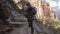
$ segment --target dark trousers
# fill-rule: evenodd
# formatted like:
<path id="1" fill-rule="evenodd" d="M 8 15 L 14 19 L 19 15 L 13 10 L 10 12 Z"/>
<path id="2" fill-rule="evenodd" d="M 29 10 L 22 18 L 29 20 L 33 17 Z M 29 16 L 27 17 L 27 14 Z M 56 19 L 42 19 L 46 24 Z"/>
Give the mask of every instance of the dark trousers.
<path id="1" fill-rule="evenodd" d="M 34 33 L 33 22 L 33 18 L 27 18 L 29 26 L 30 28 L 31 26 L 31 33 Z"/>

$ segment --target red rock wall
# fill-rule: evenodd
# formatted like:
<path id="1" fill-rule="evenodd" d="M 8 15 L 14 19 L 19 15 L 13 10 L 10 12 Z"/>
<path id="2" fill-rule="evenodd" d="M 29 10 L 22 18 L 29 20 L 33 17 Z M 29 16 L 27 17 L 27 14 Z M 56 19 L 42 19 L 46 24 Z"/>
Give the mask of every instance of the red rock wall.
<path id="1" fill-rule="evenodd" d="M 47 17 L 51 17 L 56 19 L 57 17 L 56 13 L 52 10 L 54 9 L 51 9 L 49 4 L 45 2 L 44 3 L 42 2 L 41 4 L 41 0 L 22 0 L 23 1 L 27 1 L 31 3 L 31 5 L 37 8 L 37 11 L 36 18 L 41 19 L 45 16 Z M 12 0 L 16 2 L 14 3 L 18 3 L 20 0 Z M 17 6 L 18 6 L 21 10 L 22 6 L 19 5 L 19 3 Z"/>
<path id="2" fill-rule="evenodd" d="M 43 12 L 44 16 L 54 18 L 52 19 L 57 19 L 57 14 L 56 14 L 54 10 L 53 12 L 53 10 L 48 3 L 44 2 L 45 3 L 42 3 Z"/>

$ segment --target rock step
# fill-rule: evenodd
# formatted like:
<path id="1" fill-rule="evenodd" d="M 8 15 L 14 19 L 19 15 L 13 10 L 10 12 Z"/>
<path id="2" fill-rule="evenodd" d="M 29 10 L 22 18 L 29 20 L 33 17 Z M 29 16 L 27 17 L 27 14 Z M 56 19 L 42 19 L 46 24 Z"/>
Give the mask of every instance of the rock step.
<path id="1" fill-rule="evenodd" d="M 28 22 L 9 22 L 12 24 L 26 24 Z"/>
<path id="2" fill-rule="evenodd" d="M 16 19 L 12 20 L 12 22 L 27 22 L 27 20 L 25 19 Z"/>

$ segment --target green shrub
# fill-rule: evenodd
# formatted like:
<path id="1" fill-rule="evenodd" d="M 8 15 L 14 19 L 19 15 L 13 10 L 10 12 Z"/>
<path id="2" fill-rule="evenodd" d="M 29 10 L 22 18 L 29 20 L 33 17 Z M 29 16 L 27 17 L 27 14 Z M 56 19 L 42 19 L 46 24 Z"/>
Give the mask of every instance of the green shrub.
<path id="1" fill-rule="evenodd" d="M 53 31 L 58 30 L 59 29 L 60 31 L 60 21 L 55 19 L 53 19 L 49 17 L 46 18 L 46 17 L 37 21 L 41 22 L 39 23 L 41 24 L 42 23 L 46 23 L 42 25 L 44 25 L 49 29 Z"/>

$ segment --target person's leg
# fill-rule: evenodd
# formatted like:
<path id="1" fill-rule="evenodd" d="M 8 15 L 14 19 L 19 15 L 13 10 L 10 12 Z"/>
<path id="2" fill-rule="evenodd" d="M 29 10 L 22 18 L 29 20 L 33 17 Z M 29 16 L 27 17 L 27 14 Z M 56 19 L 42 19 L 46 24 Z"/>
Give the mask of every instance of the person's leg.
<path id="1" fill-rule="evenodd" d="M 29 28 L 30 26 L 31 28 L 31 21 L 28 17 L 27 19 Z"/>
<path id="2" fill-rule="evenodd" d="M 34 32 L 33 23 L 33 19 L 31 18 L 32 19 L 27 19 L 28 21 L 29 27 L 31 27 L 31 33 L 33 34 Z"/>
<path id="3" fill-rule="evenodd" d="M 33 22 L 32 20 L 31 25 L 31 33 L 33 34 L 34 33 Z"/>

